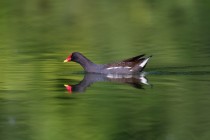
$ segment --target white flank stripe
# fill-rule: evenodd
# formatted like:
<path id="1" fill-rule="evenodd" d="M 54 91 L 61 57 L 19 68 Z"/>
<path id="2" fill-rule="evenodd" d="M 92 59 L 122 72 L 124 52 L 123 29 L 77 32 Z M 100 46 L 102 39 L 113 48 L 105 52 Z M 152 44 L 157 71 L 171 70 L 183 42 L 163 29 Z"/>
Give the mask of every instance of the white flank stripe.
<path id="1" fill-rule="evenodd" d="M 148 57 L 147 59 L 146 59 L 138 66 L 143 67 L 147 64 L 147 63 L 149 59 Z"/>
<path id="2" fill-rule="evenodd" d="M 125 67 L 123 67 L 128 69 L 132 67 L 127 66 Z"/>
<path id="3" fill-rule="evenodd" d="M 120 66 L 118 67 L 112 67 L 106 68 L 107 70 L 114 69 L 126 68 L 127 69 L 132 68 L 127 66 L 125 67 Z"/>

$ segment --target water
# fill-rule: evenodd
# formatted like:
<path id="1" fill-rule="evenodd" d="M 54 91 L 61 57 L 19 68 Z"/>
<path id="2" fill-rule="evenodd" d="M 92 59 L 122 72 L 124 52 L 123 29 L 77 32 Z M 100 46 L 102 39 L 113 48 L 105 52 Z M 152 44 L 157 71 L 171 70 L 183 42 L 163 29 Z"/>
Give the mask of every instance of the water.
<path id="1" fill-rule="evenodd" d="M 121 1 L 117 2 L 101 0 L 96 2 L 76 1 L 65 1 L 59 2 L 46 0 L 40 1 L 32 1 L 22 2 L 0 2 L 0 47 L 1 53 L 0 66 L 0 139 L 12 140 L 17 139 L 38 140 L 42 139 L 47 140 L 67 139 L 84 140 L 137 139 L 149 140 L 153 139 L 178 140 L 195 139 L 208 140 L 210 136 L 210 114 L 209 110 L 210 104 L 210 61 L 210 42 L 209 33 L 210 33 L 209 3 L 199 3 L 192 1 L 181 2 L 151 1 Z M 127 58 L 144 53 L 153 56 L 145 70 L 147 75 L 133 77 L 109 79 L 100 75 L 92 75 L 84 74 L 81 66 L 75 63 L 63 63 L 63 60 L 73 51 L 78 51 L 97 63 L 106 63 Z M 65 84 L 71 86 L 71 91 L 66 90 Z"/>

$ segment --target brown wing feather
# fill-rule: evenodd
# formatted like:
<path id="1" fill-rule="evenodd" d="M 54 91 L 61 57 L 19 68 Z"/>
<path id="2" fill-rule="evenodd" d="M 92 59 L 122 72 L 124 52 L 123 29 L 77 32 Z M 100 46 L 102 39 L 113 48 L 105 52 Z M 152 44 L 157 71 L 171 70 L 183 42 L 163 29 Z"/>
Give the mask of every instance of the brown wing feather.
<path id="1" fill-rule="evenodd" d="M 124 62 L 119 62 L 108 64 L 107 67 L 120 67 L 118 66 L 124 67 L 128 66 L 129 67 L 134 67 L 136 63 L 137 62 L 126 62 L 122 61 Z"/>
<path id="2" fill-rule="evenodd" d="M 120 62 L 111 63 L 106 65 L 106 67 L 116 67 L 120 66 L 124 67 L 128 66 L 129 67 L 133 67 L 140 62 L 146 58 L 144 58 L 142 57 L 146 55 L 145 54 L 141 54 L 143 55 L 139 55 L 128 59 L 126 59 Z"/>
<path id="3" fill-rule="evenodd" d="M 146 54 L 141 54 L 143 55 L 139 55 L 128 59 L 123 60 L 123 62 L 133 62 L 137 61 L 145 55 Z"/>

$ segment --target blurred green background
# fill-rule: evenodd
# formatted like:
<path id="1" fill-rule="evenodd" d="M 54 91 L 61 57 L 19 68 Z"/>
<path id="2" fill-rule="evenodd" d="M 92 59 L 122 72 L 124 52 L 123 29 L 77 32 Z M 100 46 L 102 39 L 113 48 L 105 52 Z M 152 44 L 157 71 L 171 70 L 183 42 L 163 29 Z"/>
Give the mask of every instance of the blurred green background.
<path id="1" fill-rule="evenodd" d="M 54 0 L 2 0 L 0 4 L 0 50 L 1 54 L 0 63 L 0 138 L 10 140 L 18 139 L 39 140 L 57 139 L 94 140 L 141 139 L 146 140 L 157 139 L 176 140 L 195 139 L 206 140 L 210 138 L 210 121 L 209 116 L 210 98 L 209 94 L 210 64 L 210 1 L 204 0 L 180 0 L 176 1 L 158 0 L 96 0 L 64 0 L 60 1 Z M 103 83 L 96 83 L 83 94 L 75 94 L 69 95 L 62 84 L 71 83 L 77 83 L 83 78 L 83 74 L 75 74 L 82 71 L 82 67 L 75 63 L 63 64 L 63 60 L 71 53 L 76 51 L 81 52 L 95 63 L 106 63 L 127 58 L 144 53 L 154 56 L 145 70 L 151 73 L 147 77 L 154 87 L 145 86 L 146 90 L 139 90 L 123 84 Z"/>

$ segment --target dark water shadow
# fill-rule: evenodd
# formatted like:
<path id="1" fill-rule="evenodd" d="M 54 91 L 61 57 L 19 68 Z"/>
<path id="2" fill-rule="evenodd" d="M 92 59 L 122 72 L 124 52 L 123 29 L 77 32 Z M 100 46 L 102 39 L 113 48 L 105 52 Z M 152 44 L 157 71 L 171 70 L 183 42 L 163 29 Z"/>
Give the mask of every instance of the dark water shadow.
<path id="1" fill-rule="evenodd" d="M 152 70 L 163 70 L 161 69 L 167 70 L 165 69 L 170 70 L 182 69 L 186 69 L 199 68 L 210 68 L 210 65 L 200 65 L 192 66 L 188 66 L 184 65 L 186 66 L 173 66 L 163 67 L 149 68 Z"/>
<path id="2" fill-rule="evenodd" d="M 107 75 L 101 74 L 86 73 L 84 77 L 79 83 L 73 85 L 70 83 L 65 84 L 66 89 L 69 93 L 78 92 L 83 92 L 89 87 L 93 84 L 97 82 L 108 82 L 119 83 L 126 84 L 138 89 L 144 89 L 143 85 L 147 85 L 152 86 L 148 83 L 148 79 L 145 76 L 145 74 L 137 75 L 128 75 L 110 74 Z M 68 80 L 71 81 L 73 80 Z"/>
<path id="3" fill-rule="evenodd" d="M 210 71 L 194 71 L 180 72 L 166 71 L 150 71 L 149 74 L 154 75 L 192 75 L 190 76 L 197 75 L 210 75 Z"/>
<path id="4" fill-rule="evenodd" d="M 160 75 L 193 75 L 191 76 L 196 75 L 210 75 L 210 65 L 199 65 L 197 66 L 179 66 L 175 67 L 177 66 L 169 67 L 163 67 L 152 69 L 151 68 L 149 73 L 148 71 L 149 74 Z M 209 68 L 209 70 L 207 70 L 205 69 Z M 199 67 L 199 71 L 198 69 Z M 203 70 L 204 68 L 205 70 Z"/>

